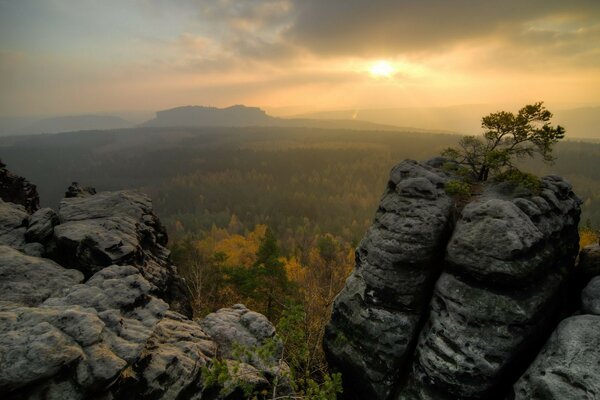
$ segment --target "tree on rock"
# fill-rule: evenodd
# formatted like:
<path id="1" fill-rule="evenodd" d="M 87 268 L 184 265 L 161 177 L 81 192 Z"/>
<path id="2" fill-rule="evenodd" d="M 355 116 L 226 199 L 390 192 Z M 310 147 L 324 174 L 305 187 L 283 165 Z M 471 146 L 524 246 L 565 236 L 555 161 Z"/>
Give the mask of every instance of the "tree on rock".
<path id="1" fill-rule="evenodd" d="M 542 101 L 520 108 L 516 115 L 510 112 L 502 111 L 490 114 L 482 118 L 482 126 L 485 130 L 482 137 L 466 136 L 459 141 L 459 148 L 448 148 L 441 154 L 466 167 L 474 179 L 478 181 L 486 181 L 490 175 L 513 169 L 516 169 L 514 162 L 519 159 L 540 155 L 545 163 L 551 163 L 554 159 L 552 153 L 553 147 L 559 140 L 564 138 L 565 129 L 558 125 L 554 127 L 550 123 L 553 114 L 544 107 Z"/>

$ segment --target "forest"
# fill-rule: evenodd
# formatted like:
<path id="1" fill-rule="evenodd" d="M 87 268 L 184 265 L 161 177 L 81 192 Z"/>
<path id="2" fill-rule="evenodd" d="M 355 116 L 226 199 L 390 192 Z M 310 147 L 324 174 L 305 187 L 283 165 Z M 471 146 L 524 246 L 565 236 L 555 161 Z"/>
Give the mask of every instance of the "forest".
<path id="1" fill-rule="evenodd" d="M 370 225 L 391 167 L 405 158 L 423 160 L 439 155 L 443 149 L 456 143 L 460 137 L 448 134 L 262 127 L 257 128 L 145 128 L 0 138 L 0 157 L 14 172 L 26 177 L 38 187 L 43 205 L 55 207 L 72 180 L 102 190 L 133 188 L 151 195 L 156 213 L 167 228 L 173 259 L 186 280 L 198 317 L 234 303 L 242 303 L 266 315 L 275 323 L 293 319 L 302 326 L 300 339 L 296 338 L 295 352 L 288 357 L 304 375 L 321 381 L 329 376 L 320 344 L 332 303 L 354 265 L 354 249 Z M 585 243 L 597 240 L 597 231 L 600 226 L 600 169 L 596 167 L 600 154 L 600 144 L 564 140 L 555 147 L 556 163 L 550 166 L 534 160 L 521 163 L 520 168 L 537 175 L 558 174 L 568 179 L 583 202 L 582 239 Z"/>

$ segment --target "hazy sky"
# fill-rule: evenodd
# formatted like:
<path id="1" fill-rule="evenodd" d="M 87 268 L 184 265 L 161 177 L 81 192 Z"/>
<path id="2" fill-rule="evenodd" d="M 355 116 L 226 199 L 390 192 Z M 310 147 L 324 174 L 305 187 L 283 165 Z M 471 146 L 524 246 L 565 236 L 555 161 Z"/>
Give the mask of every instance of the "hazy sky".
<path id="1" fill-rule="evenodd" d="M 472 0 L 363 0 L 0 0 L 0 116 L 71 114 L 131 110 L 155 110 L 190 104 L 224 106 L 239 103 L 270 107 L 305 106 L 324 109 L 454 105 L 470 103 L 519 104 L 544 99 L 549 106 L 570 107 L 600 104 L 600 0 L 510 0 L 494 1 Z"/>

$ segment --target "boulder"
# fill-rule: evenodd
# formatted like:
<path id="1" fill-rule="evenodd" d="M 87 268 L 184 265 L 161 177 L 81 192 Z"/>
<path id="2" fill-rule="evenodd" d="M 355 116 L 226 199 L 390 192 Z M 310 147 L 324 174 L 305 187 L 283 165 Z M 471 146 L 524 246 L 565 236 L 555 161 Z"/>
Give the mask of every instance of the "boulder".
<path id="1" fill-rule="evenodd" d="M 16 397 L 35 398 L 36 394 L 48 392 L 64 398 L 82 398 L 92 394 L 97 395 L 107 390 L 119 377 L 122 371 L 139 357 L 146 343 L 168 308 L 166 303 L 149 295 L 151 285 L 132 266 L 111 266 L 95 274 L 86 284 L 77 284 L 65 289 L 61 297 L 50 297 L 37 307 L 28 307 L 14 303 L 0 303 L 0 393 L 7 392 Z"/>
<path id="2" fill-rule="evenodd" d="M 596 277 L 592 279 L 584 289 L 581 294 L 582 312 L 588 314 L 600 315 L 600 276 L 596 276 Z"/>
<path id="3" fill-rule="evenodd" d="M 409 361 L 419 330 L 420 323 L 426 315 L 429 298 L 434 284 L 443 266 L 443 252 L 450 229 L 454 204 L 444 189 L 447 177 L 441 170 L 413 161 L 404 161 L 392 169 L 388 183 L 371 226 L 360 243 L 356 252 L 356 265 L 343 290 L 336 298 L 330 323 L 325 327 L 324 348 L 331 365 L 342 372 L 346 393 L 355 393 L 357 398 L 386 399 L 400 378 L 409 371 Z"/>
<path id="4" fill-rule="evenodd" d="M 22 249 L 26 245 L 25 236 L 29 215 L 24 206 L 11 203 L 0 200 L 0 245 L 6 245 L 18 249 Z"/>
<path id="5" fill-rule="evenodd" d="M 25 239 L 29 242 L 36 242 L 43 243 L 49 240 L 52 236 L 54 228 L 59 222 L 59 218 L 55 211 L 50 208 L 43 208 L 38 210 L 29 217 L 28 223 L 28 227 L 25 233 Z"/>
<path id="6" fill-rule="evenodd" d="M 123 375 L 114 393 L 116 398 L 124 399 L 135 398 L 158 398 L 173 399 L 177 398 L 200 399 L 204 390 L 202 375 L 202 368 L 210 365 L 217 352 L 217 346 L 195 321 L 188 320 L 184 315 L 168 311 L 163 319 L 159 322 L 148 340 L 145 348 L 140 357 Z"/>
<path id="7" fill-rule="evenodd" d="M 169 252 L 165 247 L 167 240 L 166 231 L 152 210 L 151 200 L 145 195 L 131 191 L 105 192 L 83 197 L 66 198 L 61 201 L 58 213 L 60 224 L 54 227 L 53 240 L 48 246 L 50 256 L 64 266 L 81 270 L 88 277 L 110 265 L 133 265 L 152 285 L 152 293 L 168 302 L 173 310 L 191 317 L 191 310 L 184 282 L 170 259 Z"/>
<path id="8" fill-rule="evenodd" d="M 83 274 L 76 270 L 66 269 L 50 260 L 26 255 L 19 251 L 7 246 L 0 245 L 0 301 L 11 302 L 26 306 L 37 306 L 50 297 L 60 296 L 64 290 L 83 281 Z"/>
<path id="9" fill-rule="evenodd" d="M 538 400 L 589 399 L 600 399 L 600 334 L 600 315 L 580 315 L 564 319 L 552 334 L 535 360 L 514 386 L 514 399 L 519 400 Z"/>

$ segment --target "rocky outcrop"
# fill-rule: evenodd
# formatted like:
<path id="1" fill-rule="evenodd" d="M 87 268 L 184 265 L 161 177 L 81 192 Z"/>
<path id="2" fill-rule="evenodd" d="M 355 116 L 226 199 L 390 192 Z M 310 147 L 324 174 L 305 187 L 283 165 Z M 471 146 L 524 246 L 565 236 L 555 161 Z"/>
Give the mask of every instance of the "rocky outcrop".
<path id="1" fill-rule="evenodd" d="M 388 397 L 404 370 L 408 368 L 411 354 L 422 322 L 425 316 L 432 288 L 443 266 L 443 250 L 449 231 L 453 208 L 451 198 L 445 193 L 444 186 L 447 179 L 445 174 L 429 166 L 411 161 L 405 161 L 392 169 L 389 181 L 376 214 L 374 222 L 359 245 L 356 254 L 356 268 L 347 281 L 345 287 L 336 299 L 331 320 L 326 330 L 324 344 L 329 361 L 341 371 L 348 388 L 345 392 L 356 393 L 358 398 L 384 399 Z"/>
<path id="2" fill-rule="evenodd" d="M 483 194 L 463 209 L 446 249 L 446 268 L 438 280 L 430 305 L 429 319 L 421 333 L 413 367 L 411 387 L 421 398 L 493 398 L 522 372 L 524 360 L 540 340 L 548 333 L 558 317 L 561 295 L 566 283 L 567 267 L 572 269 L 578 249 L 577 225 L 579 217 L 579 204 L 569 185 L 554 176 L 542 179 L 543 188 L 538 196 L 514 190 L 503 185 L 487 187 Z"/>
<path id="3" fill-rule="evenodd" d="M 7 246 L 0 245 L 0 301 L 10 302 L 27 306 L 36 306 L 48 298 L 61 295 L 62 291 L 83 281 L 83 274 L 76 270 L 64 268 L 50 260 L 26 255 L 17 250 Z"/>
<path id="4" fill-rule="evenodd" d="M 441 166 L 439 159 L 423 164 L 406 161 L 394 167 L 373 224 L 357 249 L 356 268 L 335 302 L 331 320 L 327 328 L 324 344 L 332 365 L 342 371 L 347 393 L 357 393 L 356 398 L 389 399 L 485 399 L 502 398 L 510 392 L 512 385 L 525 370 L 560 317 L 567 287 L 578 250 L 579 201 L 568 183 L 556 176 L 543 177 L 540 190 L 536 192 L 508 183 L 486 183 L 459 213 L 453 214 L 461 205 L 446 195 L 444 188 L 447 181 L 453 178 L 433 166 Z"/>
<path id="5" fill-rule="evenodd" d="M 599 366 L 600 354 L 600 315 L 580 315 L 563 320 L 546 343 L 543 349 L 527 371 L 515 385 L 515 399 L 520 400 L 599 399 L 600 397 L 600 370 Z"/>
<path id="6" fill-rule="evenodd" d="M 28 223 L 28 227 L 25 233 L 25 238 L 27 242 L 32 242 L 45 243 L 52 238 L 54 227 L 59 224 L 59 217 L 53 209 L 49 208 L 43 208 L 38 210 L 29 217 Z"/>
<path id="7" fill-rule="evenodd" d="M 96 194 L 96 190 L 92 187 L 86 187 L 82 186 L 77 182 L 72 182 L 65 193 L 65 198 L 82 197 L 86 197 L 91 196 Z"/>
<path id="8" fill-rule="evenodd" d="M 22 205 L 28 213 L 34 213 L 39 207 L 39 198 L 36 187 L 25 179 L 13 174 L 6 169 L 6 165 L 0 161 L 0 197 L 3 201 L 12 203 Z"/>
<path id="9" fill-rule="evenodd" d="M 591 280 L 582 292 L 581 296 L 582 312 L 586 314 L 600 315 L 600 274 Z"/>
<path id="10" fill-rule="evenodd" d="M 58 213 L 60 224 L 54 227 L 52 240 L 49 246 L 49 256 L 65 267 L 77 268 L 89 276 L 112 264 L 135 266 L 146 280 L 152 284 L 152 293 L 168 302 L 172 310 L 191 316 L 191 309 L 187 298 L 185 285 L 170 260 L 168 251 L 165 247 L 167 240 L 166 231 L 152 210 L 151 200 L 144 194 L 128 191 L 107 192 L 63 199 L 60 203 Z"/>
<path id="11" fill-rule="evenodd" d="M 276 340 L 274 327 L 265 317 L 240 305 L 221 310 L 198 322 L 175 310 L 189 311 L 183 283 L 169 257 L 164 229 L 153 211 L 148 197 L 134 192 L 88 193 L 84 195 L 64 199 L 57 213 L 44 208 L 30 215 L 23 206 L 0 201 L 0 398 L 5 399 L 170 399 L 241 399 L 247 391 L 270 390 L 274 382 L 279 382 L 277 393 L 283 393 L 285 368 L 276 358 L 267 359 L 253 355 L 250 347 L 242 359 L 232 350 L 238 342 L 242 346 L 259 345 L 270 339 Z M 216 365 L 230 365 L 230 377 L 225 383 L 210 377 Z"/>

